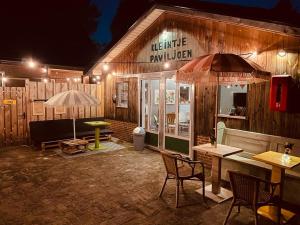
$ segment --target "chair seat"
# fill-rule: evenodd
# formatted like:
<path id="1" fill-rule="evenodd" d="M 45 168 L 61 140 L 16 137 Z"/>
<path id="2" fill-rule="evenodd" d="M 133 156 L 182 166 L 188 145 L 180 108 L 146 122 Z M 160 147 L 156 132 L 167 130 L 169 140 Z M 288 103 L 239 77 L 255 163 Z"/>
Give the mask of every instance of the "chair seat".
<path id="1" fill-rule="evenodd" d="M 180 178 L 185 178 L 187 179 L 192 177 L 196 177 L 200 179 L 203 178 L 203 173 L 202 175 L 201 169 L 200 167 L 196 167 L 194 170 L 194 174 L 192 168 L 192 167 L 188 165 L 184 164 L 183 165 L 178 167 L 178 174 Z"/>
<path id="2" fill-rule="evenodd" d="M 278 218 L 277 217 L 276 212 L 277 214 L 277 207 L 275 206 L 262 206 L 257 209 L 257 213 L 262 216 L 267 218 L 276 223 Z M 281 223 L 284 224 L 291 220 L 295 215 L 296 214 L 288 210 L 281 208 Z"/>

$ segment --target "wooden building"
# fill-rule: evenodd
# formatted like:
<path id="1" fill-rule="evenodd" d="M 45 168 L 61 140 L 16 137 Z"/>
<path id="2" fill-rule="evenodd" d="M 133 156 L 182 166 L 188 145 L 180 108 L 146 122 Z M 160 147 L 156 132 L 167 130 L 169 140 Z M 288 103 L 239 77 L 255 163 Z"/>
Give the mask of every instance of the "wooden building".
<path id="1" fill-rule="evenodd" d="M 184 8 L 156 5 L 138 20 L 128 31 L 88 72 L 90 76 L 100 76 L 105 85 L 105 117 L 112 122 L 112 126 L 117 134 L 128 140 L 133 128 L 137 126 L 142 126 L 147 130 L 146 143 L 156 148 L 167 149 L 188 153 L 192 146 L 203 141 L 207 141 L 211 130 L 214 126 L 215 100 L 215 85 L 177 83 L 175 78 L 177 69 L 195 57 L 211 53 L 233 53 L 238 54 L 255 62 L 274 75 L 281 74 L 287 74 L 295 78 L 300 75 L 300 28 L 278 23 L 259 21 L 206 12 Z M 221 87 L 220 109 L 218 119 L 225 122 L 226 127 L 292 138 L 300 139 L 300 113 L 271 111 L 269 107 L 269 99 L 270 81 L 257 84 L 245 85 L 236 84 Z"/>
<path id="2" fill-rule="evenodd" d="M 50 80 L 54 81 L 58 83 L 65 83 L 71 81 L 81 82 L 83 75 L 83 68 L 74 67 L 57 65 L 42 64 L 35 61 L 31 59 L 20 61 L 4 60 L 0 60 L 0 74 L 4 73 L 6 78 L 6 86 L 14 87 L 15 86 L 25 86 L 25 80 L 28 79 L 32 81 L 41 81 L 50 82 Z"/>

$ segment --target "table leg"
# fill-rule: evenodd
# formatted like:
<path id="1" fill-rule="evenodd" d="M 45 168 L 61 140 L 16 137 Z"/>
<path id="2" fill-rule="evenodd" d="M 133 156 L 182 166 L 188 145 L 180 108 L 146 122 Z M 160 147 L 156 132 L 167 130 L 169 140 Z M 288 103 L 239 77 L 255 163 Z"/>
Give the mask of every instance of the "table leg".
<path id="1" fill-rule="evenodd" d="M 284 169 L 276 166 L 272 166 L 272 169 L 271 182 L 279 182 L 281 183 L 279 187 L 277 187 L 274 193 L 276 195 L 281 195 L 282 197 L 283 185 L 284 183 L 285 169 Z"/>
<path id="2" fill-rule="evenodd" d="M 212 172 L 211 170 L 212 178 L 212 184 L 205 187 L 205 196 L 209 198 L 218 203 L 221 203 L 229 199 L 233 196 L 231 191 L 221 187 L 221 162 L 222 158 L 214 156 L 212 156 Z M 201 194 L 203 189 L 202 188 L 198 190 L 196 191 Z"/>
<path id="3" fill-rule="evenodd" d="M 221 158 L 214 156 L 212 158 L 212 172 L 211 170 L 212 178 L 212 193 L 217 194 L 219 194 L 221 189 Z"/>
<path id="4" fill-rule="evenodd" d="M 95 149 L 98 149 L 100 145 L 99 137 L 100 135 L 100 129 L 101 128 L 97 127 L 95 129 Z"/>

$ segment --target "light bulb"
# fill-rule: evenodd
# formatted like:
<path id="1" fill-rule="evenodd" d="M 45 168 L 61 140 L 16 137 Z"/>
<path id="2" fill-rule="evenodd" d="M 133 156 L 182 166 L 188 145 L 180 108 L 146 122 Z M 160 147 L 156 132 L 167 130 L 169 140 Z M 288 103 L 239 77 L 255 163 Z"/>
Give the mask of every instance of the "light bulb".
<path id="1" fill-rule="evenodd" d="M 109 65 L 108 64 L 104 64 L 103 66 L 103 70 L 106 71 L 110 70 L 109 69 Z"/>
<path id="2" fill-rule="evenodd" d="M 286 56 L 286 51 L 284 49 L 280 49 L 278 52 L 278 56 L 282 57 Z"/>

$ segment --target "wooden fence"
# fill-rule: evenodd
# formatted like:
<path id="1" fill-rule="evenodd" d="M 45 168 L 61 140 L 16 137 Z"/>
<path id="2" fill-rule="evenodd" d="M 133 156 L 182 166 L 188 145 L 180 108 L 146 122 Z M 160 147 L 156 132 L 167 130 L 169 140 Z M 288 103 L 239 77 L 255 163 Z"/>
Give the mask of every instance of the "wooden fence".
<path id="1" fill-rule="evenodd" d="M 24 144 L 28 143 L 29 133 L 29 122 L 32 121 L 67 119 L 72 117 L 71 109 L 65 108 L 56 108 L 44 107 L 43 104 L 47 99 L 60 92 L 70 90 L 78 90 L 83 91 L 100 100 L 100 106 L 82 107 L 75 107 L 75 118 L 83 118 L 100 117 L 104 115 L 104 107 L 103 100 L 104 92 L 103 83 L 98 84 L 64 83 L 57 83 L 51 82 L 47 83 L 39 82 L 32 82 L 26 81 L 25 87 L 10 87 L 0 88 L 0 147 L 13 145 Z"/>

